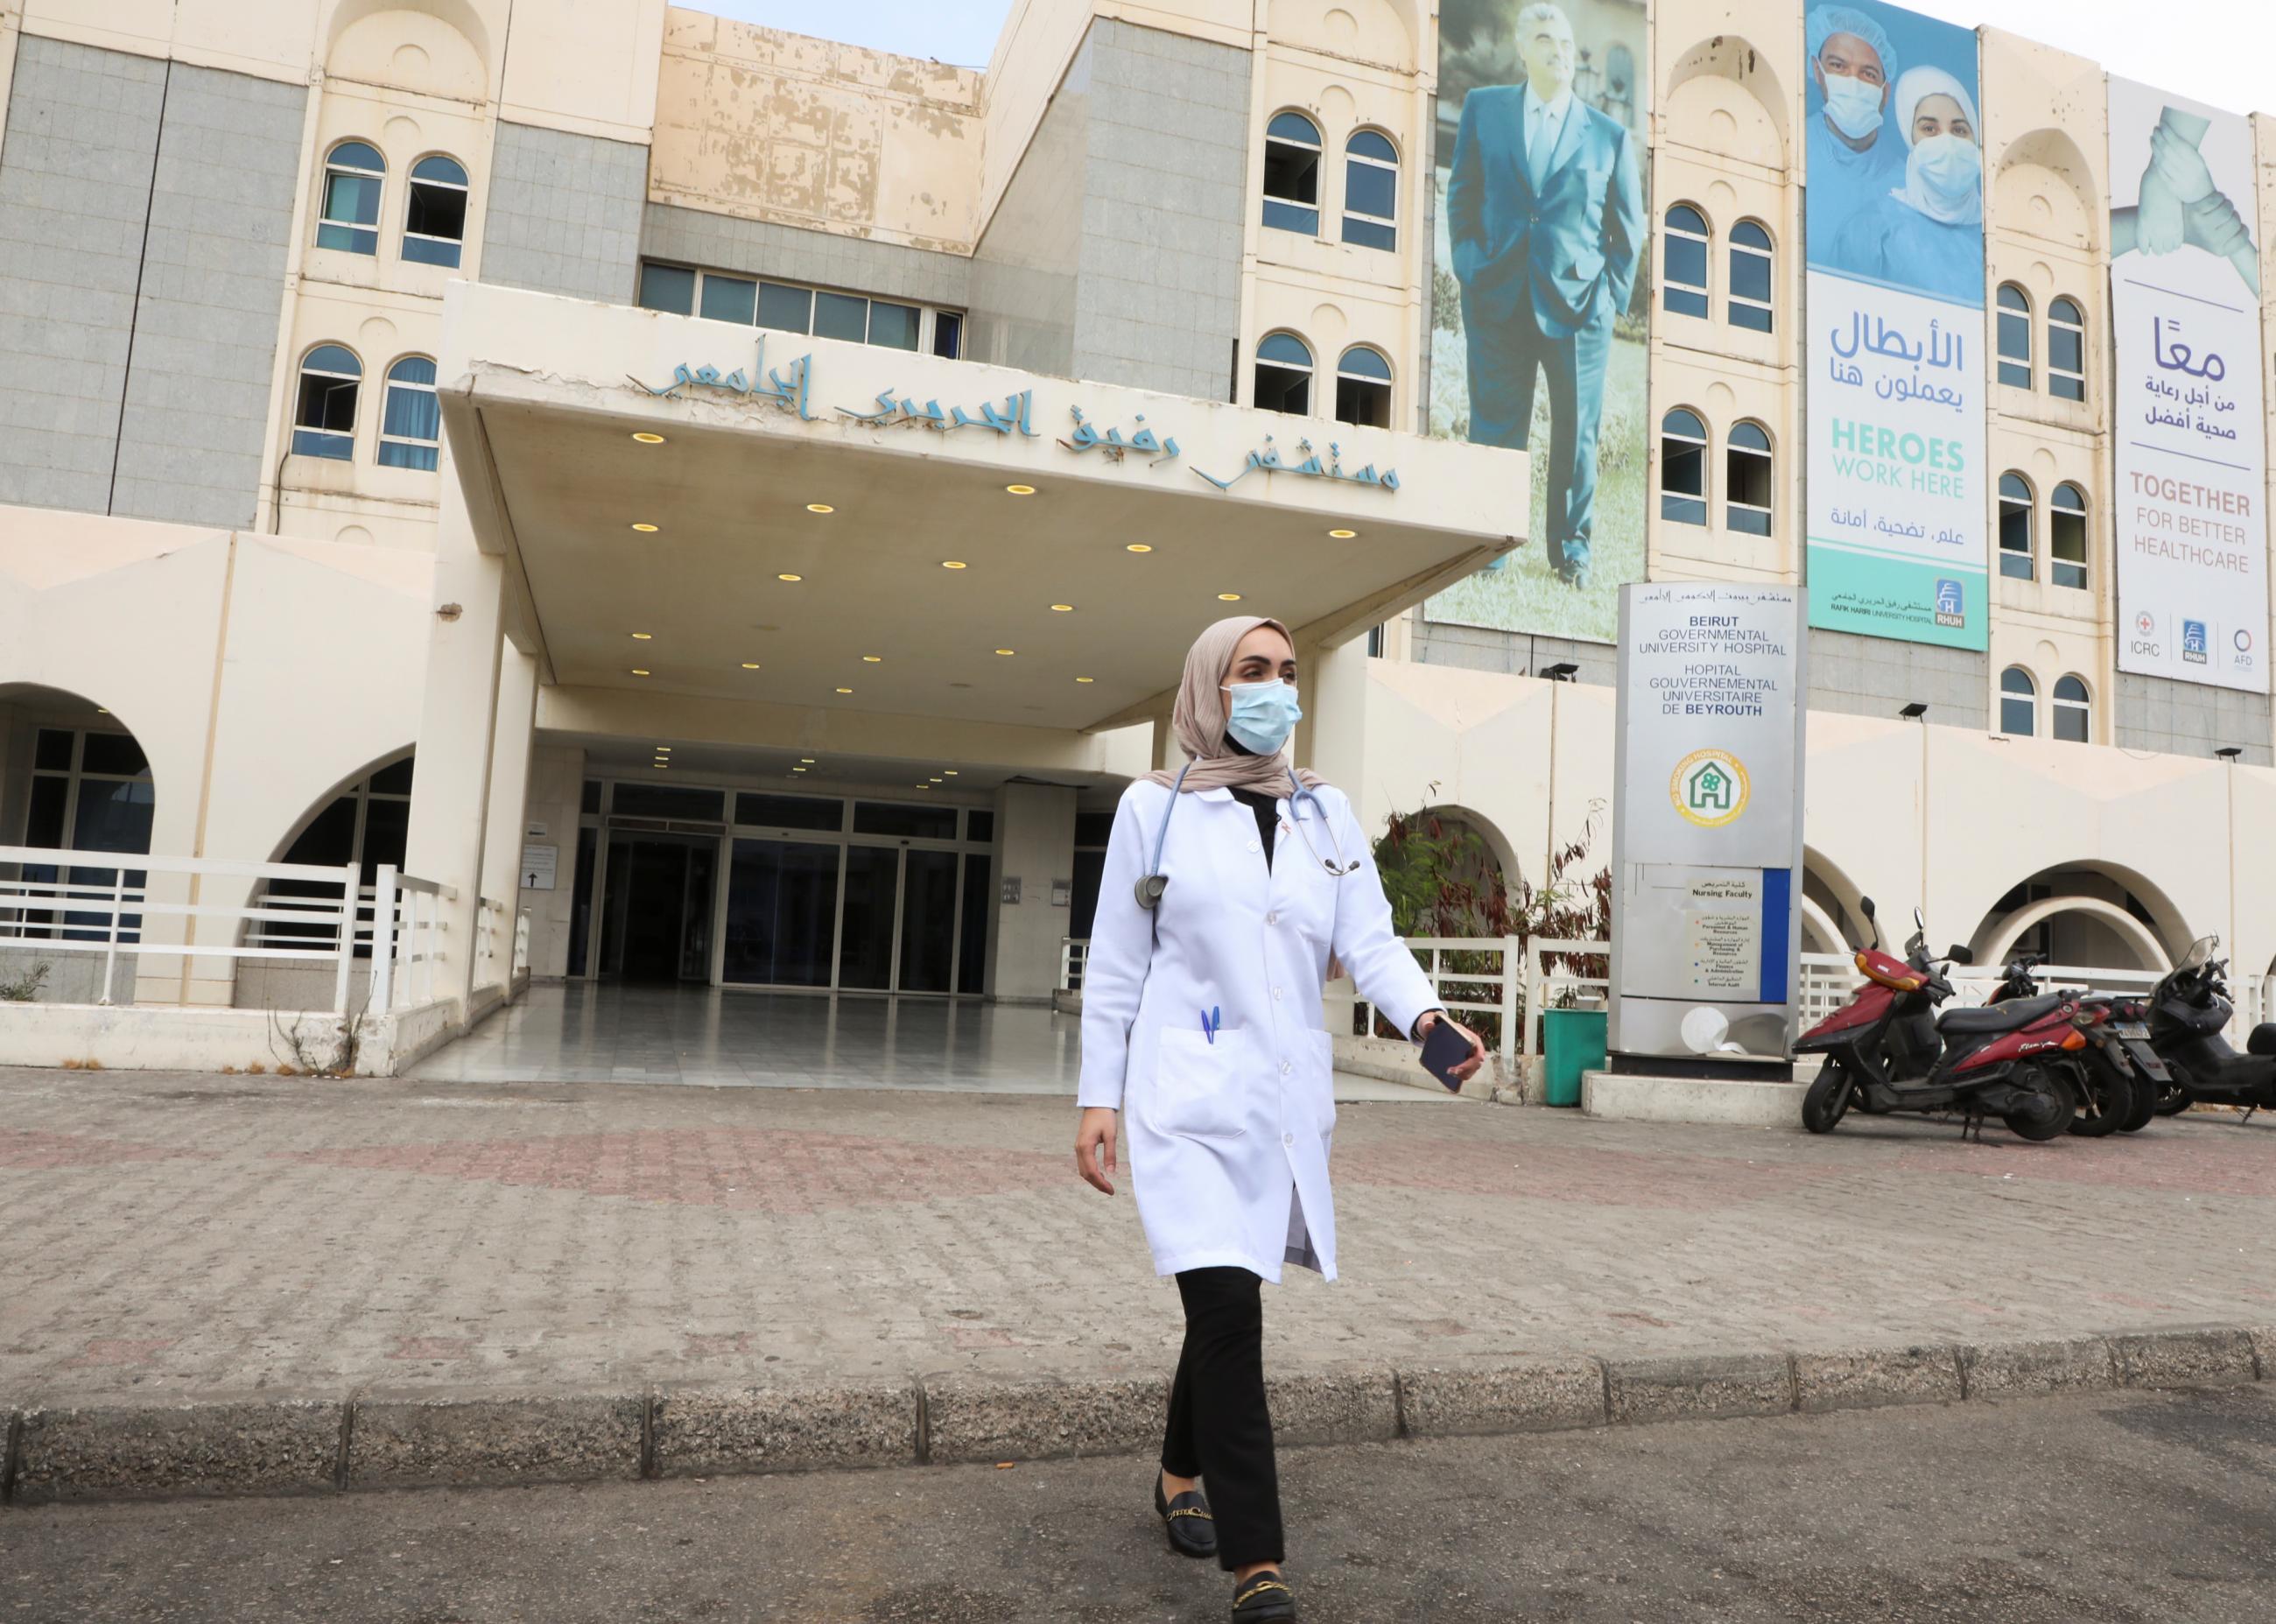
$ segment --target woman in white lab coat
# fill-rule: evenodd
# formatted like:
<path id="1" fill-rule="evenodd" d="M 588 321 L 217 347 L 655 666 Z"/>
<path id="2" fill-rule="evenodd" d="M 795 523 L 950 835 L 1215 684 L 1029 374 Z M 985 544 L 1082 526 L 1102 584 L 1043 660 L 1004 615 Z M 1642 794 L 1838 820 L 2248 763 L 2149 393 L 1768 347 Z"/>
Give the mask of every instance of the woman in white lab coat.
<path id="1" fill-rule="evenodd" d="M 1085 1180 L 1111 1195 L 1118 1118 L 1126 1118 L 1133 1185 L 1157 1274 L 1176 1276 L 1187 1319 L 1154 1499 L 1173 1550 L 1215 1558 L 1235 1576 L 1233 1617 L 1246 1624 L 1296 1618 L 1294 1591 L 1279 1570 L 1285 1554 L 1261 1353 L 1261 1286 L 1292 1262 L 1335 1279 L 1336 1243 L 1328 1161 L 1333 1120 L 1331 1040 L 1322 1014 L 1322 989 L 1336 960 L 1382 1014 L 1418 1042 L 1444 1014 L 1412 953 L 1396 939 L 1368 839 L 1342 793 L 1288 764 L 1283 751 L 1300 712 L 1294 642 L 1281 622 L 1240 616 L 1210 626 L 1189 652 L 1172 725 L 1187 763 L 1134 784 L 1122 799 L 1110 842 L 1085 971 L 1077 1162 Z M 1483 1045 L 1472 1042 L 1462 1077 L 1483 1064 Z"/>

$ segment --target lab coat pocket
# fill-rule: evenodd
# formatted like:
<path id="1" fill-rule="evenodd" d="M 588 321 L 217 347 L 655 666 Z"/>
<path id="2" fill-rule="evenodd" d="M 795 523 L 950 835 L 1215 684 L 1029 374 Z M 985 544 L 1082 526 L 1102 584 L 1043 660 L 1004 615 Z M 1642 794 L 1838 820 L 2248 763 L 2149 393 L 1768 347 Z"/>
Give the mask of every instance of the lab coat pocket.
<path id="1" fill-rule="evenodd" d="M 1213 1042 L 1199 1028 L 1166 1027 L 1158 1035 L 1150 1116 L 1157 1128 L 1168 1135 L 1203 1138 L 1235 1138 L 1245 1133 L 1240 1097 L 1248 1049 L 1245 1031 L 1218 1028 Z"/>

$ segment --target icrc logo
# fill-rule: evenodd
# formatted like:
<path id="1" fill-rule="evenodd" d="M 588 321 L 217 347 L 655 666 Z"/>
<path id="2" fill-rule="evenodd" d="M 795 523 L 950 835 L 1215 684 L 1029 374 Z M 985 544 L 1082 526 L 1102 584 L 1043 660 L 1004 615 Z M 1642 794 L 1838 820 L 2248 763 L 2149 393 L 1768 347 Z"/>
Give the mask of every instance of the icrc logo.
<path id="1" fill-rule="evenodd" d="M 2135 626 L 2137 634 L 2147 638 L 2155 631 L 2155 618 L 2147 611 L 2138 611 L 2135 618 Z"/>

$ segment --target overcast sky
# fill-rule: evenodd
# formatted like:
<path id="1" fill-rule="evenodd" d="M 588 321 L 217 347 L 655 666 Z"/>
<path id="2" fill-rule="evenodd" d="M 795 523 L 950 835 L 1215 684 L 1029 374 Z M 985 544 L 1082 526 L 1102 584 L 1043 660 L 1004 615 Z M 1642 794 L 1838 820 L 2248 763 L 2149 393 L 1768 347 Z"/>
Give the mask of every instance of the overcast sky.
<path id="1" fill-rule="evenodd" d="M 2265 87 L 2276 57 L 2276 9 L 2263 0 L 1914 0 L 1914 9 L 1966 26 L 1995 26 L 2095 59 L 2112 72 L 2232 110 L 2276 110 L 2276 88 Z M 1010 0 L 688 0 L 696 9 L 904 54 L 973 66 L 986 65 Z"/>

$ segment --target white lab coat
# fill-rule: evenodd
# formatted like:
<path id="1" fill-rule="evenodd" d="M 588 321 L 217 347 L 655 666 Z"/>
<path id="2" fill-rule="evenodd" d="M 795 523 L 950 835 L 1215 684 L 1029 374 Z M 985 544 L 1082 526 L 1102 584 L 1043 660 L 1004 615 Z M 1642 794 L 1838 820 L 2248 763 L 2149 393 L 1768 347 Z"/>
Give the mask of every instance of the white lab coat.
<path id="1" fill-rule="evenodd" d="M 1123 795 L 1110 841 L 1084 975 L 1080 1105 L 1119 1109 L 1130 1177 L 1158 1275 L 1211 1265 L 1240 1265 L 1276 1284 L 1288 1261 L 1335 1279 L 1336 1242 L 1328 1163 L 1333 1122 L 1331 1040 L 1322 1016 L 1322 990 L 1331 951 L 1365 996 L 1402 1032 L 1438 1001 L 1411 952 L 1396 939 L 1369 846 L 1343 793 L 1325 785 L 1302 801 L 1306 826 L 1299 831 L 1284 793 L 1269 873 L 1254 813 L 1224 788 L 1186 793 L 1170 819 L 1159 868 L 1170 884 L 1153 914 L 1135 903 L 1133 884 L 1148 872 L 1169 788 L 1142 779 Z M 1359 869 L 1339 880 L 1324 870 L 1339 851 Z M 1221 1019 L 1213 1043 L 1203 1031 L 1202 1013 L 1214 1009 Z"/>

